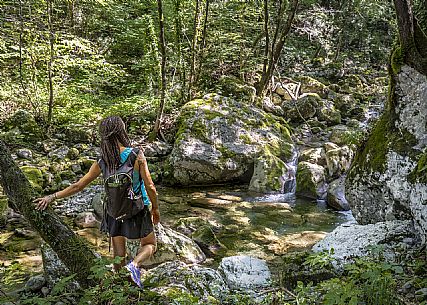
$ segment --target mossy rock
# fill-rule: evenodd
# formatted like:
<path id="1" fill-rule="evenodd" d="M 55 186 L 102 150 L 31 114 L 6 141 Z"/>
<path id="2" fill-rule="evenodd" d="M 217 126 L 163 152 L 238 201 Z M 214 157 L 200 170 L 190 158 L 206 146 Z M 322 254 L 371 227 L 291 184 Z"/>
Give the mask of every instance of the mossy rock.
<path id="1" fill-rule="evenodd" d="M 332 265 L 325 264 L 325 266 L 314 266 L 310 264 L 310 255 L 314 255 L 307 251 L 302 252 L 298 252 L 288 253 L 282 256 L 281 266 L 279 267 L 280 277 L 286 288 L 293 289 L 297 286 L 298 282 L 301 282 L 305 284 L 311 283 L 315 284 L 332 278 L 337 276 Z"/>
<path id="2" fill-rule="evenodd" d="M 75 125 L 67 125 L 67 126 L 63 131 L 66 137 L 68 142 L 75 143 L 91 143 L 93 140 L 93 131 L 91 126 L 87 126 L 79 125 L 73 124 Z"/>
<path id="3" fill-rule="evenodd" d="M 270 114 L 259 108 L 245 102 L 240 102 L 233 99 L 215 94 L 209 94 L 200 99 L 193 100 L 182 107 L 178 122 L 178 129 L 174 147 L 164 167 L 166 182 L 172 183 L 176 182 L 184 185 L 232 182 L 249 182 L 252 176 L 254 159 L 262 157 L 266 149 L 275 156 L 283 160 L 292 157 L 293 145 L 288 124 L 284 119 Z"/>
<path id="4" fill-rule="evenodd" d="M 199 246 L 206 255 L 208 257 L 212 257 L 216 255 L 219 251 L 227 249 L 218 239 L 216 235 L 212 229 L 210 225 L 203 225 L 195 230 L 192 234 L 191 237 Z"/>
<path id="5" fill-rule="evenodd" d="M 280 192 L 282 189 L 282 177 L 292 175 L 284 162 L 273 154 L 266 152 L 255 162 L 253 175 L 249 184 L 249 190 L 259 192 L 273 192 L 271 191 Z"/>
<path id="6" fill-rule="evenodd" d="M 319 81 L 309 76 L 300 76 L 295 79 L 300 82 L 301 82 L 301 89 L 302 93 L 314 93 L 318 94 L 321 98 L 326 98 L 328 94 L 328 88 L 326 85 Z"/>
<path id="7" fill-rule="evenodd" d="M 71 148 L 70 148 L 67 154 L 67 158 L 71 159 L 69 160 L 73 160 L 77 159 L 80 153 L 78 149 L 73 147 Z"/>
<path id="8" fill-rule="evenodd" d="M 408 219 L 413 222 L 421 240 L 426 241 L 427 223 L 425 213 L 427 184 L 425 178 L 425 160 L 427 117 L 426 108 L 427 77 L 407 65 L 403 65 L 396 76 L 394 69 L 390 69 L 390 82 L 388 99 L 383 113 L 376 123 L 369 136 L 361 145 L 354 159 L 352 166 L 347 175 L 346 184 L 346 197 L 358 222 L 362 224 L 379 222 L 394 219 Z"/>
<path id="9" fill-rule="evenodd" d="M 330 141 L 339 145 L 360 145 L 365 137 L 365 133 L 362 129 L 358 129 L 350 128 L 344 125 L 338 125 L 334 127 L 333 128 L 331 134 L 329 138 Z"/>
<path id="10" fill-rule="evenodd" d="M 97 161 L 86 157 L 82 157 L 78 159 L 78 165 L 79 163 L 81 167 L 84 172 L 88 171 L 93 164 L 93 163 Z"/>
<path id="11" fill-rule="evenodd" d="M 13 114 L 4 124 L 7 130 L 18 129 L 21 133 L 25 140 L 30 142 L 34 143 L 44 138 L 44 132 L 40 125 L 36 122 L 34 118 L 28 111 L 20 109 Z"/>
<path id="12" fill-rule="evenodd" d="M 306 120 L 315 116 L 319 103 L 321 99 L 319 95 L 315 93 L 308 94 L 302 94 L 296 102 L 286 101 L 282 103 L 282 108 L 284 112 L 284 117 L 294 122 L 302 122 Z"/>
<path id="13" fill-rule="evenodd" d="M 253 87 L 245 83 L 240 79 L 234 76 L 228 75 L 222 75 L 219 81 L 219 89 L 223 95 L 236 98 L 243 99 L 250 101 L 254 101 L 256 94 L 256 89 Z"/>
<path id="14" fill-rule="evenodd" d="M 427 151 L 424 151 L 424 153 L 419 155 L 417 165 L 413 171 L 412 171 L 408 177 L 409 181 L 413 183 L 422 183 L 427 184 Z"/>
<path id="15" fill-rule="evenodd" d="M 361 94 L 363 94 L 363 90 L 364 88 L 363 83 L 359 76 L 355 74 L 351 74 L 347 76 L 337 84 L 340 86 L 340 91 L 348 93 L 357 92 Z"/>
<path id="16" fill-rule="evenodd" d="M 59 174 L 62 180 L 67 180 L 74 181 L 76 178 L 76 174 L 71 170 L 66 170 L 59 173 Z"/>
<path id="17" fill-rule="evenodd" d="M 320 106 L 317 110 L 317 116 L 319 120 L 327 122 L 328 126 L 340 124 L 341 122 L 341 115 L 340 111 L 336 109 L 334 105 L 331 101 L 324 100 L 320 102 L 319 101 Z"/>
<path id="18" fill-rule="evenodd" d="M 44 184 L 44 180 L 42 171 L 38 168 L 33 166 L 24 166 L 20 167 L 21 170 L 29 181 L 33 188 L 40 194 L 43 190 Z"/>
<path id="19" fill-rule="evenodd" d="M 298 164 L 297 173 L 297 186 L 296 191 L 299 195 L 310 198 L 316 199 L 321 198 L 325 195 L 326 191 L 324 188 L 326 180 L 324 168 L 322 166 L 303 161 Z"/>

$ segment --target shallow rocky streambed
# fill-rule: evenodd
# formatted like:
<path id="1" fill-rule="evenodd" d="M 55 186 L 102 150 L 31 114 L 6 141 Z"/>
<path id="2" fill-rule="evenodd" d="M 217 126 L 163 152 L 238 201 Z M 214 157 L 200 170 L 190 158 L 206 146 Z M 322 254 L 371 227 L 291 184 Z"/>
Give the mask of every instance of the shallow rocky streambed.
<path id="1" fill-rule="evenodd" d="M 337 212 L 316 201 L 301 198 L 293 199 L 281 194 L 264 195 L 248 192 L 245 186 L 235 187 L 187 188 L 158 188 L 163 226 L 169 227 L 190 237 L 198 243 L 208 258 L 205 264 L 216 266 L 223 257 L 241 254 L 257 257 L 270 262 L 282 254 L 309 248 L 340 224 L 354 219 L 350 212 Z M 24 219 L 16 215 L 9 215 L 7 229 L 0 234 L 0 255 L 2 263 L 0 271 L 5 280 L 10 272 L 15 276 L 8 284 L 15 284 L 19 287 L 31 274 L 41 271 L 40 239 L 26 224 Z M 101 255 L 108 255 L 108 238 L 100 234 L 97 227 L 99 223 L 90 216 L 82 220 L 82 215 L 97 215 L 102 191 L 100 186 L 93 186 L 80 194 L 57 203 L 55 209 L 74 229 L 76 233 L 86 238 Z M 4 279 L 2 285 L 6 284 Z"/>

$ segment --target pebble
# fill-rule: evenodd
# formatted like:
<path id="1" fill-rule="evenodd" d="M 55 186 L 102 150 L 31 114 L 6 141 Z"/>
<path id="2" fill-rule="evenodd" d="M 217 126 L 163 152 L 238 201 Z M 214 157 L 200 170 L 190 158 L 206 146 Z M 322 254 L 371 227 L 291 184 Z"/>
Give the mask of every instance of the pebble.
<path id="1" fill-rule="evenodd" d="M 50 289 L 47 287 L 42 287 L 41 291 L 44 297 L 45 295 L 45 297 L 50 293 Z"/>
<path id="2" fill-rule="evenodd" d="M 33 159 L 33 155 L 31 150 L 27 149 L 19 149 L 16 153 L 17 157 L 24 159 L 31 160 Z"/>
<path id="3" fill-rule="evenodd" d="M 26 282 L 25 287 L 26 290 L 29 291 L 35 292 L 41 290 L 46 283 L 46 281 L 44 275 L 37 275 L 32 277 Z"/>

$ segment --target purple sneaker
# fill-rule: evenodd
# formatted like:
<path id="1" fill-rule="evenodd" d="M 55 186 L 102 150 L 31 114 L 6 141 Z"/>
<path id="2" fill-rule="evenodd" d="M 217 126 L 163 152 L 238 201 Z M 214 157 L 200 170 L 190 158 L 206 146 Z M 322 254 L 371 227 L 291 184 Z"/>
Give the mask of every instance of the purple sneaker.
<path id="1" fill-rule="evenodd" d="M 132 279 L 138 287 L 143 288 L 143 286 L 141 282 L 141 272 L 139 268 L 134 265 L 132 261 L 125 266 L 128 271 L 129 271 Z"/>

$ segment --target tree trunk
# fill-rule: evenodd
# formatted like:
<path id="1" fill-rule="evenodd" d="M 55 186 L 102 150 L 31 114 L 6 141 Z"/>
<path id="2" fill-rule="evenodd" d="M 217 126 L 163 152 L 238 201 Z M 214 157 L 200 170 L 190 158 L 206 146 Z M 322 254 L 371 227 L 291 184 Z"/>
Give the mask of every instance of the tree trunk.
<path id="1" fill-rule="evenodd" d="M 53 79 L 52 66 L 54 54 L 54 36 L 52 22 L 52 1 L 54 0 L 48 0 L 47 3 L 48 26 L 49 36 L 49 40 L 50 52 L 48 64 L 48 80 L 49 98 L 48 109 L 47 126 L 50 127 L 52 120 L 52 114 L 54 102 L 53 91 Z"/>
<path id="2" fill-rule="evenodd" d="M 200 6 L 200 0 L 196 0 L 196 4 L 194 20 L 194 34 L 192 43 L 191 54 L 191 63 L 189 79 L 188 88 L 187 98 L 189 101 L 192 97 L 192 89 L 194 84 L 195 78 L 196 59 L 198 35 L 199 31 L 200 23 L 200 15 L 201 11 Z"/>
<path id="3" fill-rule="evenodd" d="M 207 28 L 209 12 L 209 6 L 210 0 L 206 0 L 204 16 L 203 27 L 201 44 L 201 48 L 199 52 L 200 57 L 199 60 L 197 69 L 195 72 L 196 76 L 195 77 L 195 83 L 197 83 L 199 79 L 202 68 L 204 56 L 204 51 L 206 46 Z"/>
<path id="4" fill-rule="evenodd" d="M 58 255 L 62 261 L 69 269 L 72 273 L 76 273 L 78 282 L 85 288 L 94 283 L 88 277 L 93 261 L 96 257 L 83 239 L 78 236 L 65 224 L 61 220 L 56 213 L 49 208 L 43 211 L 35 210 L 32 200 L 34 199 L 35 192 L 22 172 L 14 162 L 4 142 L 0 140 L 0 183 L 9 200 L 9 206 L 24 216 L 29 222 L 33 229 L 37 231 L 42 238 Z"/>
<path id="5" fill-rule="evenodd" d="M 151 140 L 154 140 L 159 133 L 161 121 L 164 109 L 166 90 L 166 46 L 164 32 L 164 22 L 163 9 L 162 0 L 157 0 L 158 7 L 159 21 L 159 25 L 160 29 L 159 34 L 159 42 L 161 53 L 161 96 L 160 103 L 153 131 L 150 137 Z"/>
<path id="6" fill-rule="evenodd" d="M 181 12 L 181 0 L 174 0 L 174 10 L 175 38 L 176 46 L 177 50 L 179 75 L 181 84 L 180 95 L 180 102 L 186 102 L 186 70 L 185 59 L 183 58 L 182 45 L 182 31 L 183 25 L 182 27 Z"/>
<path id="7" fill-rule="evenodd" d="M 297 9 L 298 4 L 298 0 L 292 0 L 289 10 L 288 10 L 286 23 L 285 23 L 283 28 L 276 28 L 276 33 L 281 33 L 277 40 L 277 44 L 275 43 L 276 35 L 273 43 L 272 48 L 269 59 L 267 71 L 262 76 L 260 81 L 256 87 L 258 96 L 263 96 L 268 85 L 272 77 L 278 60 L 282 51 L 287 36 L 291 28 L 292 23 Z M 281 17 L 279 15 L 278 26 L 281 24 Z"/>
<path id="8" fill-rule="evenodd" d="M 265 75 L 267 71 L 268 62 L 269 56 L 270 43 L 269 36 L 269 21 L 268 4 L 268 0 L 264 0 L 264 27 L 265 37 L 265 41 L 264 58 L 262 75 Z"/>
<path id="9" fill-rule="evenodd" d="M 426 56 L 427 44 L 427 37 L 420 27 L 417 20 L 415 19 L 411 0 L 394 0 L 396 11 L 400 42 L 402 54 L 405 62 L 422 74 L 427 75 L 427 60 Z M 425 13 L 427 8 L 419 8 L 422 10 L 421 14 Z"/>

